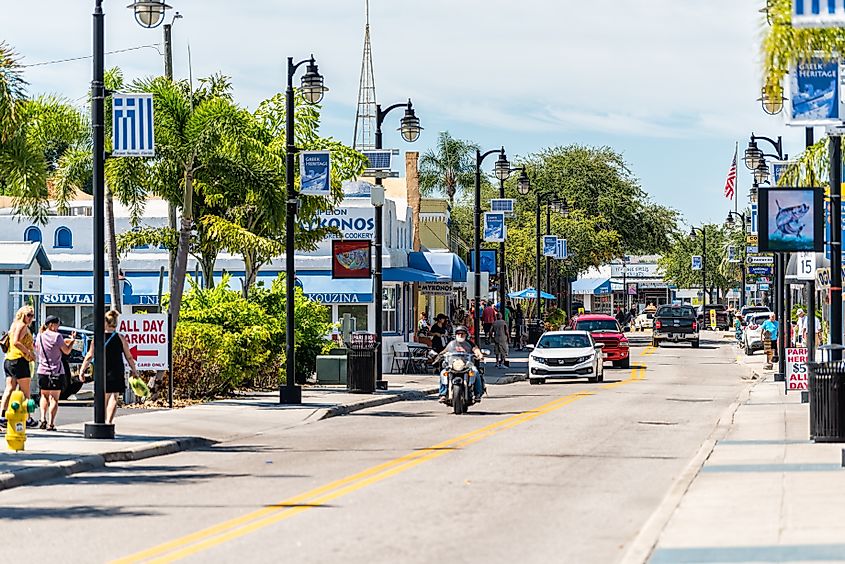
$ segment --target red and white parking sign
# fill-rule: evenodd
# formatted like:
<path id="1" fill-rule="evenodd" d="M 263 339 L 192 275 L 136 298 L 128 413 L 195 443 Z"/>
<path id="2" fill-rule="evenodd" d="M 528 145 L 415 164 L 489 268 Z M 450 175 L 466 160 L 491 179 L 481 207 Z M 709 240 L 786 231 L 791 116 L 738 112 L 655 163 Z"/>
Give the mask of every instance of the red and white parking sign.
<path id="1" fill-rule="evenodd" d="M 786 348 L 786 387 L 787 391 L 804 391 L 808 390 L 808 371 L 807 367 L 808 357 L 808 348 Z"/>
<path id="2" fill-rule="evenodd" d="M 168 328 L 166 314 L 133 314 L 120 316 L 118 330 L 128 342 L 131 354 L 134 359 L 139 370 L 167 370 Z"/>

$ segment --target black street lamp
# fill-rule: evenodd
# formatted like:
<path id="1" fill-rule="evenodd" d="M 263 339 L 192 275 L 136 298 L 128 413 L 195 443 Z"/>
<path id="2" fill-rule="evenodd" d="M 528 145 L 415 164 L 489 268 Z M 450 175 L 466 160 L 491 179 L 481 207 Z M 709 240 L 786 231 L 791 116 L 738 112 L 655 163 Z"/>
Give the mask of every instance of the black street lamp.
<path id="1" fill-rule="evenodd" d="M 164 0 L 136 0 L 127 7 L 133 9 L 136 20 L 142 27 L 150 28 L 155 28 L 159 26 L 164 18 L 166 10 L 172 7 L 164 3 Z"/>
<path id="2" fill-rule="evenodd" d="M 376 355 L 376 389 L 387 389 L 387 381 L 383 379 L 383 320 L 382 315 L 383 305 L 383 263 L 382 258 L 383 236 L 383 206 L 384 202 L 383 193 L 383 179 L 380 173 L 376 173 L 375 183 L 378 188 L 379 197 L 373 199 L 374 205 L 374 229 L 375 233 L 374 242 L 374 296 L 375 324 L 374 328 L 379 350 Z M 419 120 L 416 116 L 410 98 L 406 104 L 395 104 L 382 110 L 381 105 L 376 104 L 376 118 L 375 149 L 379 150 L 383 148 L 383 142 L 382 125 L 388 113 L 395 109 L 405 107 L 405 114 L 400 123 L 399 131 L 406 142 L 414 142 L 419 138 L 422 128 Z"/>
<path id="3" fill-rule="evenodd" d="M 702 237 L 702 262 L 701 266 L 702 274 L 702 291 L 703 289 L 702 303 L 703 307 L 707 305 L 706 269 L 706 227 L 697 228 L 693 226 L 690 232 L 690 237 L 694 238 L 698 232 Z"/>
<path id="4" fill-rule="evenodd" d="M 542 250 L 543 244 L 543 236 L 541 232 L 541 211 L 544 204 L 544 199 L 549 210 L 553 208 L 565 218 L 568 214 L 568 205 L 565 199 L 557 200 L 551 195 L 545 195 L 538 193 L 537 198 L 535 223 L 537 243 L 536 248 L 536 296 L 537 318 L 538 326 L 542 321 L 542 279 L 543 279 L 541 266 L 543 254 Z M 550 221 L 546 224 L 550 227 Z M 546 231 L 551 231 L 549 227 Z"/>
<path id="5" fill-rule="evenodd" d="M 293 78 L 298 67 L 307 63 L 306 72 L 301 81 L 301 91 L 307 103 L 318 104 L 327 90 L 323 82 L 313 55 L 308 59 L 295 63 L 292 57 L 287 58 L 287 87 L 285 96 L 286 108 L 286 128 L 285 132 L 286 150 L 286 186 L 287 198 L 285 242 L 286 278 L 286 381 L 279 391 L 281 404 L 301 404 L 301 389 L 295 382 L 295 219 L 298 206 L 298 193 L 295 186 L 295 155 L 299 150 L 295 143 L 294 112 L 295 112 Z"/>
<path id="6" fill-rule="evenodd" d="M 491 150 L 482 154 L 478 148 L 476 152 L 475 188 L 474 201 L 474 266 L 475 270 L 474 279 L 474 287 L 475 305 L 473 309 L 474 329 L 474 335 L 477 343 L 480 342 L 480 314 L 479 309 L 481 289 L 481 274 L 480 270 L 481 260 L 481 185 L 481 167 L 485 158 L 497 152 L 499 156 L 494 166 L 494 174 L 500 180 L 505 180 L 510 176 L 511 167 L 506 155 L 504 147 L 498 150 Z"/>
<path id="7" fill-rule="evenodd" d="M 744 250 L 742 254 L 741 269 L 741 291 L 740 308 L 744 307 L 746 304 L 746 273 L 747 267 L 746 263 L 747 257 L 747 247 L 743 245 Z M 729 211 L 725 223 L 728 228 L 732 228 L 735 222 L 734 217 L 739 218 L 744 236 L 747 231 L 747 222 L 751 219 L 744 213 Z"/>
<path id="8" fill-rule="evenodd" d="M 500 244 L 499 292 L 501 305 L 504 311 L 507 301 L 507 291 L 508 287 L 507 280 L 507 271 L 505 255 L 506 251 L 506 244 L 503 240 Z M 510 168 L 510 173 L 521 171 L 520 175 L 517 181 L 517 189 L 519 194 L 526 195 L 530 189 L 530 183 L 524 166 Z M 505 179 L 499 179 L 499 198 L 505 198 Z"/>

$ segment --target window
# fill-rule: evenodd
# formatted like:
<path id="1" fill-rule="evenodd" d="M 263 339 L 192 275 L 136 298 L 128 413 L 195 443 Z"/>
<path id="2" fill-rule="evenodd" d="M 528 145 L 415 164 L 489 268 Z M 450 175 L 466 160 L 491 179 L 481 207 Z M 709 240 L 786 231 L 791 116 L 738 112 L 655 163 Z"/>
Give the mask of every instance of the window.
<path id="1" fill-rule="evenodd" d="M 567 335 L 546 335 L 541 338 L 537 345 L 537 349 L 583 348 L 587 348 L 591 346 L 590 340 L 587 335 L 571 334 Z"/>
<path id="2" fill-rule="evenodd" d="M 62 326 L 75 327 L 76 325 L 76 306 L 45 306 L 45 315 L 49 316 L 53 315 L 58 317 Z"/>
<path id="3" fill-rule="evenodd" d="M 54 242 L 54 248 L 68 249 L 72 248 L 72 233 L 69 228 L 62 226 L 57 229 L 55 233 Z"/>
<path id="4" fill-rule="evenodd" d="M 356 320 L 356 331 L 368 331 L 368 306 L 364 305 L 337 305 L 337 312 L 338 316 L 336 321 L 340 322 L 342 320 L 345 313 L 349 313 L 352 318 Z"/>
<path id="5" fill-rule="evenodd" d="M 42 235 L 41 231 L 38 227 L 34 226 L 30 226 L 25 230 L 24 235 L 24 241 L 33 242 L 42 242 Z"/>
<path id="6" fill-rule="evenodd" d="M 382 311 L 382 329 L 383 333 L 398 333 L 398 309 L 397 305 L 398 297 L 398 286 L 389 286 L 383 288 Z"/>
<path id="7" fill-rule="evenodd" d="M 582 331 L 589 331 L 587 332 L 598 331 L 621 332 L 618 323 L 614 320 L 608 320 L 597 319 L 593 320 L 580 320 L 576 322 L 576 329 Z"/>

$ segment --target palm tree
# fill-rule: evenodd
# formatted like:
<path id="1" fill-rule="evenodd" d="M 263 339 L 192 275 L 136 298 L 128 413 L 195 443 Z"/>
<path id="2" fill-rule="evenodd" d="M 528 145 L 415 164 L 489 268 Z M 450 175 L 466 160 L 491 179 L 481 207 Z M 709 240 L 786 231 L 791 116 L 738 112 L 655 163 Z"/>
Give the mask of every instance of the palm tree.
<path id="1" fill-rule="evenodd" d="M 475 162 L 474 155 L 478 145 L 452 137 L 447 131 L 439 133 L 435 148 L 428 151 L 421 156 L 419 162 L 419 183 L 422 194 L 428 196 L 435 194 L 445 194 L 452 205 L 461 191 L 474 187 L 475 173 Z"/>

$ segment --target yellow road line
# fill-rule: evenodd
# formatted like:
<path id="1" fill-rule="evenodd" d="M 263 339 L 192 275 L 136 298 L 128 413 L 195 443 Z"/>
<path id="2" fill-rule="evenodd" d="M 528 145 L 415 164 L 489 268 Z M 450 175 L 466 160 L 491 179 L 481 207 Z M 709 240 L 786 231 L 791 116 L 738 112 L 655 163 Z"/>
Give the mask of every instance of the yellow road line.
<path id="1" fill-rule="evenodd" d="M 203 551 L 273 524 L 406 471 L 416 466 L 477 442 L 508 429 L 515 427 L 589 396 L 596 392 L 582 391 L 558 398 L 539 407 L 504 419 L 434 445 L 402 456 L 272 505 L 139 552 L 115 561 L 119 563 L 154 562 L 172 562 Z M 601 386 L 605 388 L 611 388 L 643 380 L 645 373 L 644 365 L 635 365 L 628 379 Z M 653 348 L 648 347 L 640 354 L 644 356 L 654 353 Z"/>

